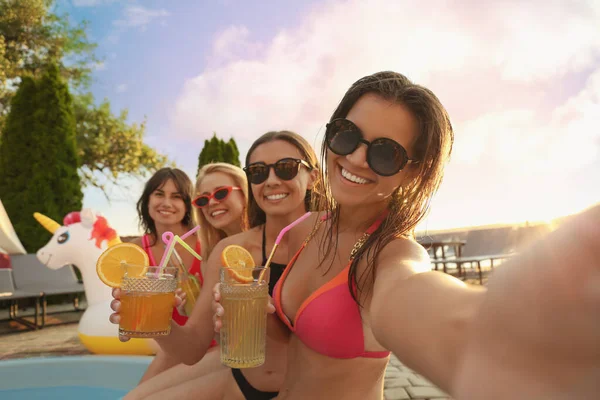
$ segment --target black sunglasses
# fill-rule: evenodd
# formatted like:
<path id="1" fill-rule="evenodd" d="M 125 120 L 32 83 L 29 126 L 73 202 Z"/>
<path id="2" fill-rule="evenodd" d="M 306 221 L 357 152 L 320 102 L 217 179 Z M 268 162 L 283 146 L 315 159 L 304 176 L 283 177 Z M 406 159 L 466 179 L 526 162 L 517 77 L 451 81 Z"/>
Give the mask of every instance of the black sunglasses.
<path id="1" fill-rule="evenodd" d="M 388 138 L 378 138 L 370 142 L 364 139 L 362 132 L 353 122 L 343 118 L 333 120 L 326 125 L 326 142 L 329 149 L 334 153 L 338 155 L 347 155 L 353 153 L 362 142 L 367 146 L 367 160 L 368 164 L 373 171 L 379 175 L 384 176 L 390 176 L 394 175 L 403 169 L 406 165 L 411 164 L 418 163 L 417 160 L 409 159 L 405 148 L 397 142 Z"/>
<path id="2" fill-rule="evenodd" d="M 207 195 L 205 194 L 199 196 L 195 198 L 192 202 L 193 205 L 198 208 L 202 208 L 208 205 L 212 197 L 218 201 L 222 201 L 226 199 L 232 191 L 237 190 L 241 190 L 241 188 L 239 187 L 226 186 L 217 189 L 212 193 Z"/>
<path id="3" fill-rule="evenodd" d="M 284 180 L 290 180 L 296 177 L 299 171 L 301 165 L 303 165 L 310 170 L 312 170 L 312 168 L 308 162 L 302 159 L 288 158 L 284 158 L 272 164 L 267 164 L 263 162 L 257 162 L 250 164 L 244 168 L 249 180 L 252 184 L 260 184 L 266 181 L 272 167 L 277 177 Z"/>

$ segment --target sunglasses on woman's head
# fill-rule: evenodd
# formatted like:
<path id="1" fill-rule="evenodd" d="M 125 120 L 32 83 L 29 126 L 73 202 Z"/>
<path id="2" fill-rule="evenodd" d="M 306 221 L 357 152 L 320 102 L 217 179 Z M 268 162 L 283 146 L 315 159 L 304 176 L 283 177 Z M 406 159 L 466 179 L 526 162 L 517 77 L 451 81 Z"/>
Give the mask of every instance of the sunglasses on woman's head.
<path id="1" fill-rule="evenodd" d="M 284 180 L 290 180 L 296 177 L 299 171 L 301 165 L 303 165 L 310 170 L 313 170 L 309 163 L 302 159 L 288 158 L 284 158 L 272 164 L 267 164 L 263 162 L 257 162 L 250 164 L 244 168 L 249 180 L 252 184 L 260 184 L 266 181 L 272 167 L 277 177 Z"/>
<path id="2" fill-rule="evenodd" d="M 388 138 L 378 138 L 370 142 L 364 139 L 363 133 L 353 122 L 343 118 L 333 120 L 326 125 L 326 142 L 329 149 L 335 154 L 344 156 L 353 153 L 362 142 L 367 146 L 367 162 L 371 169 L 377 174 L 383 176 L 390 176 L 394 175 L 403 169 L 408 164 L 418 163 L 417 160 L 409 159 L 405 148 L 397 142 Z"/>
<path id="3" fill-rule="evenodd" d="M 199 208 L 203 208 L 209 204 L 211 197 L 218 201 L 222 201 L 226 199 L 233 190 L 241 190 L 241 187 L 224 186 L 226 187 L 221 187 L 216 189 L 213 193 L 209 194 L 204 194 L 199 196 L 194 199 L 192 203 L 195 207 Z"/>

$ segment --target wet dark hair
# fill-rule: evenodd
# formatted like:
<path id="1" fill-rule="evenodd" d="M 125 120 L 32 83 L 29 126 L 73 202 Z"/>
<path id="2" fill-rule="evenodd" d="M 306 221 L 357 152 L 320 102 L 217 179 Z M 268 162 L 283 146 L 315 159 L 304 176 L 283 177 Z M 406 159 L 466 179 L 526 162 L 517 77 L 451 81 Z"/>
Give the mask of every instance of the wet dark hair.
<path id="1" fill-rule="evenodd" d="M 248 151 L 245 161 L 245 165 L 248 166 L 251 155 L 256 148 L 265 143 L 279 140 L 287 142 L 291 144 L 298 149 L 304 160 L 308 162 L 313 169 L 321 170 L 315 151 L 305 138 L 298 134 L 290 131 L 272 131 L 264 134 L 254 142 Z M 258 205 L 251 189 L 251 184 L 248 180 L 248 203 L 247 222 L 249 227 L 252 228 L 266 223 L 266 214 Z M 306 211 L 320 210 L 323 199 L 322 181 L 318 178 L 311 190 L 307 190 L 305 198 L 305 207 Z"/>
<path id="2" fill-rule="evenodd" d="M 185 205 L 185 212 L 182 224 L 191 229 L 193 224 L 191 198 L 193 187 L 192 182 L 185 172 L 176 168 L 165 167 L 156 171 L 150 179 L 146 183 L 142 194 L 137 203 L 137 210 L 140 226 L 145 233 L 150 235 L 154 242 L 151 244 L 154 245 L 157 239 L 156 225 L 151 217 L 150 218 L 148 207 L 151 194 L 156 190 L 160 188 L 169 180 L 173 181 L 178 191 L 181 195 Z"/>
<path id="3" fill-rule="evenodd" d="M 413 83 L 405 76 L 395 72 L 387 71 L 367 76 L 354 83 L 346 93 L 330 119 L 345 118 L 358 100 L 365 94 L 373 94 L 393 103 L 400 104 L 411 112 L 418 124 L 416 141 L 413 146 L 413 158 L 420 161 L 405 168 L 415 168 L 414 178 L 407 186 L 395 188 L 388 206 L 389 212 L 377 230 L 371 234 L 357 252 L 350 266 L 348 284 L 354 300 L 360 305 L 360 299 L 371 292 L 376 273 L 375 261 L 383 248 L 394 239 L 403 236 L 413 237 L 415 227 L 426 215 L 432 198 L 442 181 L 444 167 L 451 153 L 454 137 L 452 126 L 447 112 L 437 97 L 429 89 Z M 322 169 L 322 180 L 325 184 L 326 206 L 331 216 L 327 224 L 327 234 L 321 245 L 321 249 L 325 256 L 323 261 L 332 249 L 337 249 L 337 232 L 340 208 L 331 195 L 327 178 L 327 171 Z M 361 276 L 357 276 L 357 265 L 366 256 L 367 267 Z M 323 164 L 326 165 L 327 147 L 324 139 L 321 157 Z"/>

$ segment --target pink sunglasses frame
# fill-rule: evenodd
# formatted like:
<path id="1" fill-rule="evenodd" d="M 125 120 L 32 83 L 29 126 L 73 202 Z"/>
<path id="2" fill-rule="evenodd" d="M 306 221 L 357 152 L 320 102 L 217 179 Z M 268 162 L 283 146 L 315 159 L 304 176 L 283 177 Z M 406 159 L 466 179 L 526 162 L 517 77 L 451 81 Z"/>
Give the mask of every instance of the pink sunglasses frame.
<path id="1" fill-rule="evenodd" d="M 236 186 L 224 186 L 216 189 L 211 193 L 210 194 L 206 194 L 200 195 L 193 199 L 191 204 L 195 207 L 200 209 L 207 206 L 210 202 L 211 199 L 214 198 L 215 194 L 219 191 L 226 189 L 227 190 L 227 194 L 221 199 L 215 199 L 220 202 L 225 200 L 234 190 L 242 190 L 240 187 Z M 200 206 L 195 203 L 201 198 L 207 198 L 208 200 L 207 204 L 203 206 Z"/>

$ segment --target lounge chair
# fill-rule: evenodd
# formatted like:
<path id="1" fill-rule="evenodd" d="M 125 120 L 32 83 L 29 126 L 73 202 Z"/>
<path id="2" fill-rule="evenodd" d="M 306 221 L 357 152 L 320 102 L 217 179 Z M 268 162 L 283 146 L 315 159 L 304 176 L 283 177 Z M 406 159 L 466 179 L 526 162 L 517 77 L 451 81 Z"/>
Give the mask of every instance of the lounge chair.
<path id="1" fill-rule="evenodd" d="M 47 296 L 57 295 L 74 294 L 74 298 L 73 303 L 75 310 L 80 310 L 79 305 L 79 295 L 84 294 L 84 288 L 83 284 L 79 282 L 73 270 L 72 266 L 64 267 L 56 270 L 52 270 L 40 263 L 35 254 L 26 254 L 24 255 L 15 255 L 11 256 L 11 262 L 13 269 L 14 282 L 16 288 L 26 292 L 38 292 L 42 293 L 42 314 L 40 327 L 44 326 L 46 322 L 47 308 Z"/>
<path id="2" fill-rule="evenodd" d="M 9 301 L 9 318 L 31 329 L 37 329 L 41 327 L 40 314 L 40 306 L 43 296 L 43 292 L 33 292 L 17 289 L 14 284 L 12 268 L 2 268 L 0 271 L 0 301 Z M 33 299 L 35 303 L 34 323 L 30 321 L 18 316 L 19 305 L 19 301 L 24 299 Z"/>
<path id="3" fill-rule="evenodd" d="M 466 279 L 467 272 L 464 267 L 467 265 L 471 266 L 475 265 L 477 269 L 478 277 L 480 284 L 483 284 L 483 273 L 481 264 L 485 261 L 489 261 L 491 270 L 494 266 L 494 261 L 506 259 L 515 254 L 515 230 L 509 226 L 505 228 L 497 228 L 476 230 L 472 230 L 467 234 L 466 243 L 463 249 L 460 257 L 432 260 L 436 267 L 441 264 L 444 272 L 448 272 L 448 265 L 455 265 L 458 279 Z"/>

